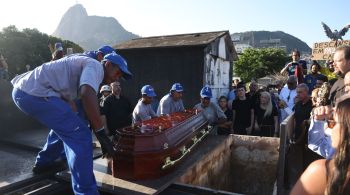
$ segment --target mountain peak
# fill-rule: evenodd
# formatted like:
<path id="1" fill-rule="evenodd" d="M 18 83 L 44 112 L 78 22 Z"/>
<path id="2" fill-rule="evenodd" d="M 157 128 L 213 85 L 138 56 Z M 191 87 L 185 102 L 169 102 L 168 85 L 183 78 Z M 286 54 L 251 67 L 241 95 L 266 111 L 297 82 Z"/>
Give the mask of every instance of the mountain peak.
<path id="1" fill-rule="evenodd" d="M 98 48 L 102 45 L 115 45 L 124 41 L 132 39 L 138 37 L 138 36 L 127 31 L 120 24 L 116 19 L 112 17 L 96 16 L 89 16 L 86 10 L 82 4 L 75 4 L 74 6 L 70 7 L 67 11 L 63 16 L 57 28 L 53 34 L 55 36 L 75 42 L 87 50 L 93 50 Z"/>
<path id="2" fill-rule="evenodd" d="M 67 18 L 76 17 L 83 18 L 88 17 L 87 11 L 86 10 L 83 6 L 82 4 L 77 4 L 69 8 L 65 14 L 64 14 L 62 19 L 61 22 L 66 16 Z"/>

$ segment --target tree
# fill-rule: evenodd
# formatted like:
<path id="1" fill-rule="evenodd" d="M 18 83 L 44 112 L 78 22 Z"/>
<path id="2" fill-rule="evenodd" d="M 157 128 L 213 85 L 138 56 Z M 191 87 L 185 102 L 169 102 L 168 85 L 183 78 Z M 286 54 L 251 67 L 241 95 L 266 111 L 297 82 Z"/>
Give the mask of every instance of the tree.
<path id="1" fill-rule="evenodd" d="M 247 82 L 253 79 L 260 78 L 278 71 L 283 68 L 285 64 L 288 60 L 288 57 L 285 51 L 281 49 L 269 48 L 255 49 L 257 48 L 247 48 L 243 53 L 239 58 L 239 59 L 234 65 L 234 71 L 236 75 L 240 77 L 243 81 Z"/>
<path id="2" fill-rule="evenodd" d="M 51 53 L 48 46 L 50 44 L 55 44 L 55 42 L 62 42 L 64 48 L 72 47 L 75 52 L 83 52 L 83 49 L 78 45 L 70 41 L 64 40 L 54 37 L 48 35 L 40 32 L 36 29 L 31 29 L 27 28 L 20 31 L 14 26 L 13 25 L 3 28 L 0 32 L 0 52 L 6 60 L 9 67 L 10 76 L 14 76 L 16 74 L 20 74 L 26 71 L 26 65 L 30 64 L 32 69 L 42 64 L 51 60 Z"/>

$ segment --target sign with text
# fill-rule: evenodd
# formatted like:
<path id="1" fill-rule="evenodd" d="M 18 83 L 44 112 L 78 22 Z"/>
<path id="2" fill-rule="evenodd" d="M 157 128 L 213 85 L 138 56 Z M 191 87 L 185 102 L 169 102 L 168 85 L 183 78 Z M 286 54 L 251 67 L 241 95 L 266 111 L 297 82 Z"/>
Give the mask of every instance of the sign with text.
<path id="1" fill-rule="evenodd" d="M 312 59 L 315 60 L 331 60 L 333 59 L 333 55 L 337 47 L 343 45 L 350 45 L 350 40 L 340 40 L 336 41 L 324 42 L 314 43 L 314 45 L 312 51 Z"/>

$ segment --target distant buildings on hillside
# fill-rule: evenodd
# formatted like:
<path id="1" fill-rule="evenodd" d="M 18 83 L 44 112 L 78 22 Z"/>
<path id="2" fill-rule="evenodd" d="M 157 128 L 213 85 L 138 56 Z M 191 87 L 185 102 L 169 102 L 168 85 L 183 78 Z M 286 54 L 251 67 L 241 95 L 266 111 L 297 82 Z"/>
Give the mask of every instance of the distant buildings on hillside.
<path id="1" fill-rule="evenodd" d="M 254 33 L 243 33 L 241 34 L 235 34 L 231 36 L 232 41 L 238 54 L 239 54 L 243 53 L 245 49 L 250 48 L 279 48 L 284 50 L 287 51 L 287 49 L 286 45 L 281 42 L 281 39 L 271 39 L 273 38 L 267 39 L 263 39 L 255 42 Z"/>

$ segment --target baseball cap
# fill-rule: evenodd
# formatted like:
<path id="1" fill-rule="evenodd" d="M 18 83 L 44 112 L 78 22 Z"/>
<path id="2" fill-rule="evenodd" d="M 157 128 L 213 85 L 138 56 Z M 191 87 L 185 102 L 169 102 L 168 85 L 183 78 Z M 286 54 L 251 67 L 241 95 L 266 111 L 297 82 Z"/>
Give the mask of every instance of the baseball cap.
<path id="1" fill-rule="evenodd" d="M 88 51 L 84 52 L 85 55 L 91 58 L 96 59 L 97 59 L 97 52 L 95 51 Z"/>
<path id="2" fill-rule="evenodd" d="M 58 42 L 56 42 L 55 45 L 55 50 L 62 51 L 63 51 L 62 43 Z"/>
<path id="3" fill-rule="evenodd" d="M 113 48 L 109 46 L 106 45 L 101 47 L 98 49 L 98 52 L 104 53 L 102 54 L 105 55 L 109 54 L 113 52 L 115 52 L 114 48 Z"/>
<path id="4" fill-rule="evenodd" d="M 111 53 L 106 55 L 105 54 L 103 61 L 109 61 L 114 64 L 118 66 L 119 68 L 123 73 L 123 78 L 125 78 L 127 80 L 132 78 L 132 74 L 128 69 L 127 63 L 125 59 L 121 56 L 117 54 L 114 52 Z"/>
<path id="5" fill-rule="evenodd" d="M 183 92 L 183 88 L 181 84 L 179 83 L 174 83 L 171 88 L 170 91 Z"/>
<path id="6" fill-rule="evenodd" d="M 142 95 L 147 95 L 149 97 L 155 97 L 156 95 L 156 94 L 153 87 L 150 85 L 146 85 L 142 87 L 141 92 Z"/>
<path id="7" fill-rule="evenodd" d="M 100 90 L 100 94 L 101 93 L 105 91 L 107 91 L 111 92 L 111 89 L 109 85 L 103 85 Z"/>
<path id="8" fill-rule="evenodd" d="M 212 91 L 210 87 L 208 86 L 206 86 L 202 88 L 200 92 L 200 96 L 203 98 L 207 97 L 208 98 L 212 98 Z"/>

